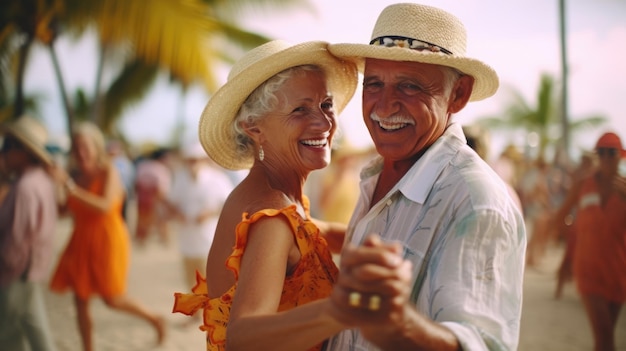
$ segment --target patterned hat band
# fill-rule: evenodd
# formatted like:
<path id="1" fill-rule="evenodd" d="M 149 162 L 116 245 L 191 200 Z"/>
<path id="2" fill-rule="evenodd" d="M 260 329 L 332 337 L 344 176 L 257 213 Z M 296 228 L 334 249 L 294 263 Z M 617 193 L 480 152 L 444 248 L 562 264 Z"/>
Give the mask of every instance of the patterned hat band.
<path id="1" fill-rule="evenodd" d="M 408 48 L 412 50 L 422 51 L 427 50 L 433 52 L 440 52 L 444 53 L 448 55 L 454 55 L 450 51 L 444 48 L 437 45 L 416 39 L 399 36 L 385 36 L 376 38 L 370 41 L 370 45 L 373 45 L 389 47 L 397 47 Z"/>

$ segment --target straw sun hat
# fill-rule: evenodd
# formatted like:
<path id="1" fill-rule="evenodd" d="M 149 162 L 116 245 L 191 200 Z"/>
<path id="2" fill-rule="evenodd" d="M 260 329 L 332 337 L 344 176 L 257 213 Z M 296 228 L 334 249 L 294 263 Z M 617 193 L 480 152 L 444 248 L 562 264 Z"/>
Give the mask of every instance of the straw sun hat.
<path id="1" fill-rule="evenodd" d="M 241 106 L 247 98 L 254 90 L 271 77 L 282 71 L 295 66 L 312 64 L 321 67 L 324 71 L 334 98 L 335 109 L 338 115 L 347 104 L 355 92 L 358 79 L 356 67 L 351 63 L 337 58 L 329 54 L 327 49 L 328 43 L 320 41 L 309 42 L 293 45 L 281 40 L 275 40 L 262 45 L 248 52 L 234 65 L 229 74 L 227 82 L 211 98 L 202 113 L 199 125 L 199 138 L 204 149 L 213 160 L 224 168 L 235 170 L 250 168 L 254 160 L 252 155 L 243 158 L 237 151 L 237 144 L 232 125 Z"/>
<path id="2" fill-rule="evenodd" d="M 28 116 L 22 116 L 15 120 L 4 125 L 2 129 L 3 133 L 10 135 L 15 138 L 31 152 L 35 156 L 46 164 L 50 165 L 52 161 L 50 154 L 46 151 L 47 134 L 47 130 L 40 122 L 33 118 Z"/>
<path id="3" fill-rule="evenodd" d="M 447 66 L 455 68 L 464 73 L 473 76 L 475 81 L 470 101 L 476 101 L 484 99 L 494 94 L 499 86 L 498 76 L 491 67 L 480 61 L 466 56 L 466 31 L 464 26 L 458 18 L 438 8 L 410 3 L 402 3 L 388 6 L 380 14 L 374 28 L 369 45 L 363 44 L 334 44 L 329 46 L 329 51 L 334 55 L 355 60 L 362 72 L 365 58 L 372 58 L 397 61 L 410 61 Z"/>

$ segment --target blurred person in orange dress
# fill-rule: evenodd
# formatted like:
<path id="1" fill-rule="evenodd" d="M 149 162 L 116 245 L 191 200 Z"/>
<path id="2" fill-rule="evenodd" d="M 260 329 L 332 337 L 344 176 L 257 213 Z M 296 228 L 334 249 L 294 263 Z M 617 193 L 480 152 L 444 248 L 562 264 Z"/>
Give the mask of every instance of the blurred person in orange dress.
<path id="1" fill-rule="evenodd" d="M 340 324 L 331 322 L 328 298 L 337 275 L 337 268 L 332 260 L 331 249 L 336 252 L 341 248 L 346 225 L 331 226 L 311 218 L 309 200 L 302 190 L 309 174 L 327 166 L 330 162 L 332 142 L 337 128 L 337 117 L 354 93 L 358 79 L 355 65 L 335 58 L 329 53 L 325 42 L 310 42 L 293 45 L 277 39 L 250 51 L 233 66 L 227 82 L 209 101 L 202 115 L 200 125 L 200 140 L 208 154 L 218 164 L 227 169 L 250 169 L 248 175 L 231 193 L 222 210 L 206 268 L 206 284 L 201 281 L 193 290 L 194 294 L 176 294 L 174 312 L 192 314 L 202 308 L 204 315 L 202 330 L 207 331 L 207 350 L 320 350 L 325 340 L 341 328 Z"/>
<path id="2" fill-rule="evenodd" d="M 594 146 L 598 159 L 598 165 L 593 173 L 576 181 L 570 190 L 564 202 L 554 218 L 554 225 L 561 225 L 566 217 L 572 210 L 576 210 L 576 242 L 572 259 L 574 279 L 591 325 L 594 339 L 594 351 L 615 351 L 615 330 L 620 310 L 626 299 L 626 178 L 618 174 L 618 166 L 621 159 L 626 156 L 621 140 L 617 134 L 609 132 L 602 135 Z"/>
<path id="3" fill-rule="evenodd" d="M 156 331 L 158 345 L 163 342 L 165 331 L 164 320 L 126 295 L 128 269 L 130 260 L 130 240 L 126 224 L 122 216 L 121 209 L 123 205 L 124 193 L 122 182 L 117 170 L 108 157 L 105 148 L 105 139 L 97 126 L 86 121 L 76 125 L 72 133 L 73 145 L 71 155 L 76 167 L 69 173 L 57 166 L 51 168 L 51 172 L 58 184 L 66 189 L 66 203 L 62 206 L 73 216 L 73 229 L 71 237 L 61 256 L 50 284 L 52 290 L 58 292 L 73 291 L 77 314 L 77 319 L 83 350 L 88 351 L 93 350 L 92 333 L 92 319 L 89 308 L 90 297 L 100 296 L 108 307 L 131 314 L 143 319 L 152 325 Z"/>
<path id="4" fill-rule="evenodd" d="M 157 231 L 160 240 L 163 244 L 167 244 L 169 240 L 169 233 L 168 222 L 170 215 L 170 208 L 167 202 L 167 198 L 170 191 L 172 179 L 171 170 L 167 164 L 167 159 L 170 154 L 170 150 L 164 148 L 160 148 L 150 153 L 147 159 L 140 161 L 137 165 L 135 179 L 135 194 L 137 202 L 137 220 L 135 234 L 135 239 L 140 246 L 144 245 L 152 231 Z"/>
<path id="5" fill-rule="evenodd" d="M 23 116 L 2 127 L 3 140 L 1 154 L 3 178 L 8 180 L 6 192 L 0 202 L 0 349 L 13 351 L 30 350 L 56 350 L 50 330 L 41 284 L 48 278 L 50 261 L 53 253 L 57 219 L 57 204 L 54 183 L 45 170 L 53 161 L 45 148 L 47 132 L 44 126 L 32 117 Z"/>

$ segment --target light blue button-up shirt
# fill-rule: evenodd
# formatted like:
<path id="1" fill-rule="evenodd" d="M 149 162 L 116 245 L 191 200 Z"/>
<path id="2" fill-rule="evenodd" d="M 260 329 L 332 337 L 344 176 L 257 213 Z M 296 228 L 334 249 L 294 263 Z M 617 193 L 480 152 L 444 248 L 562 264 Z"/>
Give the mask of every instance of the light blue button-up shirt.
<path id="1" fill-rule="evenodd" d="M 387 195 L 370 209 L 370 203 L 382 166 L 382 158 L 376 159 L 361 172 L 361 195 L 350 223 L 347 239 L 358 245 L 369 233 L 377 233 L 385 240 L 402 242 L 404 246 L 404 258 L 413 262 L 413 280 L 417 279 L 425 257 L 429 251 L 423 283 L 414 284 L 417 310 L 448 328 L 456 335 L 464 350 L 515 350 L 518 344 L 521 312 L 523 275 L 526 235 L 523 218 L 499 176 L 468 146 L 460 125 L 453 123 Z M 347 330 L 332 338 L 327 351 L 350 350 L 379 350 L 375 346 L 366 341 L 357 330 Z"/>

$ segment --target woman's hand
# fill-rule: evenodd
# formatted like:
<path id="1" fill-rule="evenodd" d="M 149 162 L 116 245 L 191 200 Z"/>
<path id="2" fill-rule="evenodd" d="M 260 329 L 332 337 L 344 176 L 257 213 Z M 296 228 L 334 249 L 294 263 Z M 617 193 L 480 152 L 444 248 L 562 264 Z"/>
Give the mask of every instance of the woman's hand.
<path id="1" fill-rule="evenodd" d="M 77 187 L 75 183 L 66 170 L 60 166 L 56 164 L 51 164 L 47 169 L 47 171 L 51 177 L 58 185 L 63 187 L 68 194 L 73 194 Z"/>
<path id="2" fill-rule="evenodd" d="M 56 164 L 51 164 L 53 165 L 48 166 L 47 170 L 49 174 L 55 182 L 62 185 L 66 183 L 70 178 L 69 175 L 65 169 Z"/>
<path id="3" fill-rule="evenodd" d="M 339 278 L 331 296 L 336 312 L 333 317 L 342 323 L 354 327 L 360 327 L 364 331 L 371 328 L 380 330 L 386 326 L 393 326 L 402 321 L 410 296 L 412 286 L 410 285 L 412 270 L 411 262 L 403 260 L 401 256 L 402 248 L 400 244 L 383 242 L 377 235 L 370 235 L 361 246 L 347 245 L 342 252 Z"/>

